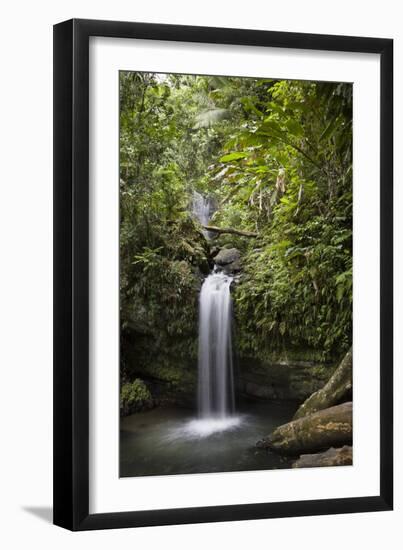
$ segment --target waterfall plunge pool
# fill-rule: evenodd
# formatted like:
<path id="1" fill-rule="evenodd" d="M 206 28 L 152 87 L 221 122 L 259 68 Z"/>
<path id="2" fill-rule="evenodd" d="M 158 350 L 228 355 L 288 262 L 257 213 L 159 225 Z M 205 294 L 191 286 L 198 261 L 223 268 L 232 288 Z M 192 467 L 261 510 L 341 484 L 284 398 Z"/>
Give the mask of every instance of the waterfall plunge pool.
<path id="1" fill-rule="evenodd" d="M 121 419 L 120 432 L 120 477 L 241 471 L 289 468 L 292 461 L 255 447 L 256 442 L 280 425 L 290 420 L 296 409 L 296 404 L 287 402 L 248 401 L 238 404 L 236 415 L 220 419 L 199 419 L 188 410 L 179 408 L 159 408 L 143 413 L 138 413 Z"/>
<path id="2" fill-rule="evenodd" d="M 199 298 L 198 402 L 198 416 L 179 408 L 158 408 L 147 412 L 134 414 L 121 420 L 120 431 L 120 477 L 238 471 L 289 468 L 291 461 L 256 447 L 257 441 L 291 419 L 296 409 L 295 404 L 252 401 L 235 407 L 232 337 L 232 303 L 230 287 L 234 277 L 221 271 L 216 266 L 203 283 Z M 208 225 L 213 208 L 212 202 L 195 191 L 193 195 L 192 213 L 204 227 Z M 204 231 L 205 236 L 209 240 L 209 231 Z"/>
<path id="3" fill-rule="evenodd" d="M 246 421 L 246 417 L 237 416 L 233 416 L 226 416 L 222 418 L 200 418 L 191 420 L 172 432 L 171 433 L 172 438 L 183 437 L 196 438 L 212 436 L 215 433 L 238 428 Z"/>

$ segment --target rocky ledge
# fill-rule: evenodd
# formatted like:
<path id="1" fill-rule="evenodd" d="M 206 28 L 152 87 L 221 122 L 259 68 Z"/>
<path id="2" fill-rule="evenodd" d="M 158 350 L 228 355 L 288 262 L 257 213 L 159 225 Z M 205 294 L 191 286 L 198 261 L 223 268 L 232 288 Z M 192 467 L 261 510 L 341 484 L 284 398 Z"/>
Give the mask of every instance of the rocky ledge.
<path id="1" fill-rule="evenodd" d="M 352 403 L 349 402 L 322 410 L 302 418 L 292 421 L 277 428 L 269 435 L 257 442 L 257 446 L 261 448 L 265 448 L 282 455 L 286 455 L 297 456 L 304 453 L 311 452 L 318 452 L 333 446 L 339 447 L 346 444 L 351 445 L 352 441 Z"/>
<path id="2" fill-rule="evenodd" d="M 228 274 L 233 273 L 231 274 L 238 273 L 241 269 L 240 251 L 236 248 L 231 248 L 227 249 L 223 247 L 214 258 L 214 262 L 219 270 L 221 270 Z"/>
<path id="3" fill-rule="evenodd" d="M 238 373 L 237 386 L 240 393 L 248 397 L 257 398 L 265 400 L 286 400 L 295 401 L 300 403 L 308 398 L 315 392 L 322 388 L 334 370 L 334 365 L 318 361 L 308 361 L 285 356 L 281 358 L 277 357 L 264 361 L 260 361 L 255 358 L 240 357 L 238 361 Z"/>
<path id="4" fill-rule="evenodd" d="M 352 353 L 351 348 L 325 386 L 313 394 L 300 406 L 291 422 L 277 427 L 274 431 L 257 442 L 256 446 L 281 455 L 300 457 L 294 464 L 294 468 L 325 466 L 335 466 L 352 464 L 352 401 L 345 399 L 351 399 L 352 389 Z"/>
<path id="5" fill-rule="evenodd" d="M 295 468 L 323 467 L 330 466 L 346 466 L 352 464 L 352 446 L 343 445 L 345 446 L 338 448 L 331 447 L 326 451 L 321 453 L 301 455 L 299 459 L 293 463 L 292 467 Z"/>
<path id="6" fill-rule="evenodd" d="M 341 362 L 339 366 L 324 387 L 315 392 L 300 406 L 295 415 L 294 419 L 300 418 L 309 414 L 335 405 L 352 399 L 352 350 L 350 349 Z"/>

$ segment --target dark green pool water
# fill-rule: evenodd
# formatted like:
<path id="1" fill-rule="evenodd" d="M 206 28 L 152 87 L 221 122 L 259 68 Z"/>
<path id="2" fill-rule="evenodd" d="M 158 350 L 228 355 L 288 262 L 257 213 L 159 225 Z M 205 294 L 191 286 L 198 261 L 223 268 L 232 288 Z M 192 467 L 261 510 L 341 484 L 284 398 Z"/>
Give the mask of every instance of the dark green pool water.
<path id="1" fill-rule="evenodd" d="M 289 468 L 291 461 L 257 448 L 254 443 L 278 426 L 289 421 L 297 408 L 293 403 L 275 403 L 252 401 L 241 405 L 237 414 L 226 422 L 200 422 L 188 410 L 176 408 L 158 408 L 151 411 L 132 415 L 122 419 L 120 434 L 120 476 L 122 477 L 253 470 Z"/>

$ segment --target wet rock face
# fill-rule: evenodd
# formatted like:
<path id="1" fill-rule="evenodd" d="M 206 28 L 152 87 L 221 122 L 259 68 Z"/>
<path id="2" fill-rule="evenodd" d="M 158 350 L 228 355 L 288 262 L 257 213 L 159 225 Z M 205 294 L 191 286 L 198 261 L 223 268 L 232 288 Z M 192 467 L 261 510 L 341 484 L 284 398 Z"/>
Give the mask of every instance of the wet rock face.
<path id="1" fill-rule="evenodd" d="M 238 249 L 234 248 L 229 249 L 221 249 L 218 253 L 214 258 L 214 261 L 217 267 L 227 273 L 238 273 L 241 269 L 240 253 Z"/>
<path id="2" fill-rule="evenodd" d="M 323 363 L 311 362 L 293 359 L 287 360 L 274 360 L 270 363 L 258 361 L 254 358 L 241 358 L 239 360 L 239 369 L 237 379 L 237 390 L 246 396 L 272 400 L 289 400 L 301 402 L 308 398 L 312 393 L 323 387 L 333 372 L 333 366 Z"/>
<path id="3" fill-rule="evenodd" d="M 330 447 L 327 451 L 321 453 L 301 455 L 299 459 L 293 463 L 292 467 L 295 468 L 323 467 L 330 466 L 343 466 L 352 465 L 353 457 L 353 450 L 351 446 L 344 445 L 346 446 L 339 448 Z"/>

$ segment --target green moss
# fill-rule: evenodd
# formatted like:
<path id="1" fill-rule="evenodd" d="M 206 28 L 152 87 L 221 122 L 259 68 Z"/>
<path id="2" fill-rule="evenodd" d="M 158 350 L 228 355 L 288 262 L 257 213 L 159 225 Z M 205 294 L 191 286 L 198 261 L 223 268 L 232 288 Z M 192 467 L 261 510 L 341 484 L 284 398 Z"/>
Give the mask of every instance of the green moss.
<path id="1" fill-rule="evenodd" d="M 126 383 L 121 387 L 120 400 L 120 411 L 122 416 L 124 416 L 137 412 L 152 408 L 154 405 L 153 399 L 151 394 L 145 383 L 140 379 L 136 379 L 131 383 Z"/>
<path id="2" fill-rule="evenodd" d="M 122 279 L 121 292 L 121 372 L 123 380 L 132 380 L 138 376 L 154 378 L 168 382 L 172 388 L 181 388 L 190 384 L 190 378 L 194 379 L 195 369 L 197 362 L 197 341 L 198 297 L 204 273 L 209 271 L 209 245 L 197 225 L 191 218 L 186 216 L 178 220 L 168 222 L 164 227 L 153 226 L 152 230 L 156 232 L 153 247 L 136 244 L 137 252 L 127 257 L 127 279 Z M 188 377 L 187 371 L 193 371 Z"/>
<path id="3" fill-rule="evenodd" d="M 151 379 L 164 384 L 169 391 L 176 393 L 184 393 L 191 392 L 196 388 L 197 379 L 196 360 L 193 365 L 186 364 L 179 358 L 175 358 L 159 357 L 159 362 L 149 361 L 144 360 L 141 364 L 137 363 L 136 369 L 137 373 L 147 379 Z"/>

